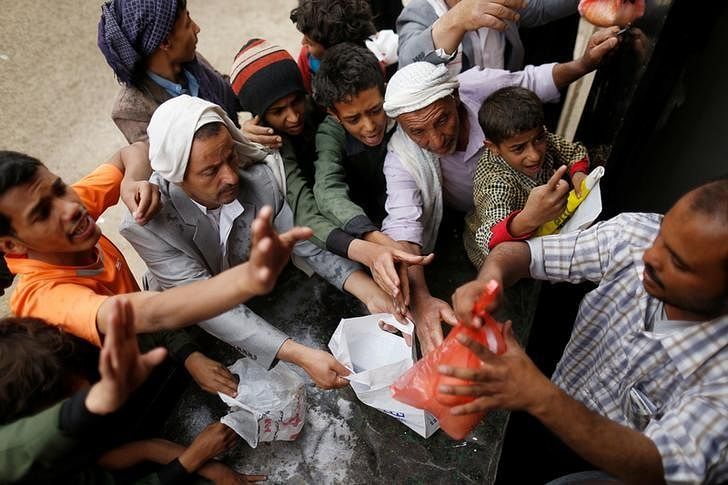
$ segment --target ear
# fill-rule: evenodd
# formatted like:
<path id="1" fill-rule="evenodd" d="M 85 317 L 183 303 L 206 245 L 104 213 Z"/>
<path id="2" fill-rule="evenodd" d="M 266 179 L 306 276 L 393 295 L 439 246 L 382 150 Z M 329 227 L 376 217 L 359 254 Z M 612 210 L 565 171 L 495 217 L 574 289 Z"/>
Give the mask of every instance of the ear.
<path id="1" fill-rule="evenodd" d="M 492 142 L 486 138 L 484 142 L 485 147 L 489 150 L 495 155 L 496 155 L 500 156 L 501 154 L 497 144 L 496 144 Z"/>
<path id="2" fill-rule="evenodd" d="M 338 118 L 338 114 L 334 108 L 327 108 L 326 110 L 328 114 L 334 118 L 337 122 L 341 124 L 341 121 L 339 117 Z"/>
<path id="3" fill-rule="evenodd" d="M 28 248 L 22 242 L 15 238 L 11 236 L 4 236 L 0 238 L 0 249 L 3 253 L 20 256 L 28 254 Z"/>
<path id="4" fill-rule="evenodd" d="M 172 44 L 168 35 L 159 45 L 158 48 L 162 50 L 168 50 L 171 46 Z"/>

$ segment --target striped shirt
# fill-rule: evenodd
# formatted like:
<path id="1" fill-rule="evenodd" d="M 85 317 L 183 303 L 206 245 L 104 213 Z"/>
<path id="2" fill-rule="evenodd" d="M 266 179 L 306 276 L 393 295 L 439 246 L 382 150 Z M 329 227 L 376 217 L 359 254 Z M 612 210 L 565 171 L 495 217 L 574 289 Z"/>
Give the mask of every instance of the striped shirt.
<path id="1" fill-rule="evenodd" d="M 728 483 L 728 314 L 711 321 L 671 326 L 659 321 L 663 303 L 647 294 L 642 284 L 643 254 L 652 244 L 659 230 L 661 218 L 658 214 L 621 214 L 581 232 L 539 238 L 528 241 L 531 252 L 531 274 L 534 278 L 577 283 L 588 280 L 600 285 L 583 298 L 570 340 L 552 378 L 553 382 L 589 408 L 614 421 L 642 432 L 654 442 L 661 455 L 666 481 L 670 483 Z"/>
<path id="2" fill-rule="evenodd" d="M 571 175 L 575 165 L 579 164 L 579 168 L 588 170 L 588 159 L 586 147 L 577 142 L 570 142 L 562 137 L 547 131 L 547 146 L 542 167 L 534 179 L 509 165 L 502 157 L 489 150 L 485 150 L 476 167 L 473 189 L 474 209 L 465 218 L 464 245 L 469 259 L 479 269 L 492 246 L 493 229 L 496 224 L 506 219 L 515 211 L 519 211 L 524 208 L 532 188 L 546 184 L 556 169 L 562 165 L 567 165 Z"/>

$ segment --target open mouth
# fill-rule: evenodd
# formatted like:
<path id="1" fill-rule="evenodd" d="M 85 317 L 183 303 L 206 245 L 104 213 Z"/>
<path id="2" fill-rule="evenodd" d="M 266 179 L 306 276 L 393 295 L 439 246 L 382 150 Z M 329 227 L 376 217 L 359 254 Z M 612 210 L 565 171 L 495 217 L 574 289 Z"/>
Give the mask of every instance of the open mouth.
<path id="1" fill-rule="evenodd" d="M 86 214 L 79 219 L 70 235 L 71 239 L 79 240 L 83 240 L 89 237 L 93 233 L 95 226 L 94 222 L 90 215 Z"/>
<path id="2" fill-rule="evenodd" d="M 382 133 L 376 133 L 378 134 L 368 135 L 364 135 L 362 138 L 364 143 L 370 146 L 375 146 L 381 143 L 382 137 L 383 139 Z"/>

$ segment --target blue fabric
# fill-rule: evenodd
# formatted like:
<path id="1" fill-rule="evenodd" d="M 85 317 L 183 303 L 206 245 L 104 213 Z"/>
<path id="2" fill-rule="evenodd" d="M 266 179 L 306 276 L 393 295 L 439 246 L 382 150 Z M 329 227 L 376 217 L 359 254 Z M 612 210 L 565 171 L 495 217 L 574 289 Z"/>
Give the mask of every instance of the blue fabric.
<path id="1" fill-rule="evenodd" d="M 194 97 L 197 97 L 199 93 L 199 83 L 196 77 L 187 70 L 182 70 L 187 80 L 187 86 L 186 88 L 180 84 L 168 80 L 150 71 L 147 71 L 147 75 L 158 85 L 164 89 L 170 96 L 175 97 L 183 94 L 187 94 Z"/>
<path id="2" fill-rule="evenodd" d="M 308 54 L 308 56 L 309 68 L 312 74 L 316 74 L 319 69 L 321 61 L 310 54 Z"/>
<path id="3" fill-rule="evenodd" d="M 167 36 L 173 28 L 177 6 L 177 0 L 109 0 L 102 7 L 102 12 L 98 27 L 97 43 L 105 58 L 119 80 L 126 85 L 132 84 L 132 79 L 135 67 L 139 62 L 152 53 Z"/>

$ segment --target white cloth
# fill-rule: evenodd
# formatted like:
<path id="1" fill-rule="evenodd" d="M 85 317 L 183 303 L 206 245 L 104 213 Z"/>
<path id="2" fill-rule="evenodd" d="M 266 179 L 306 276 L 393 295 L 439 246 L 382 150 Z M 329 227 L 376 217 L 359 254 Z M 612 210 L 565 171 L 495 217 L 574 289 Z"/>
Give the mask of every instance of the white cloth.
<path id="1" fill-rule="evenodd" d="M 433 251 L 443 213 L 443 201 L 442 178 L 439 158 L 434 154 L 421 148 L 405 134 L 399 126 L 388 143 L 388 150 L 397 154 L 403 165 L 415 181 L 419 189 L 422 200 L 422 206 L 421 223 L 423 228 L 422 235 L 422 253 L 427 254 Z"/>
<path id="2" fill-rule="evenodd" d="M 455 76 L 451 75 L 445 65 L 436 65 L 426 62 L 416 62 L 406 66 L 395 73 L 388 83 L 385 96 L 384 109 L 389 118 L 395 118 L 402 114 L 412 112 L 428 106 L 436 101 L 453 93 L 459 86 L 459 82 Z"/>
<path id="3" fill-rule="evenodd" d="M 235 219 L 244 212 L 244 208 L 237 198 L 236 199 L 215 209 L 209 209 L 202 205 L 191 199 L 192 201 L 210 221 L 212 225 L 218 233 L 219 237 L 219 244 L 221 259 L 221 270 L 227 269 L 229 266 L 227 255 L 227 241 L 231 231 Z"/>
<path id="4" fill-rule="evenodd" d="M 365 42 L 366 47 L 377 57 L 378 61 L 382 63 L 386 66 L 392 65 L 398 63 L 398 56 L 397 52 L 398 46 L 398 35 L 392 30 L 387 29 L 376 32 L 377 33 L 369 37 Z"/>
<path id="5" fill-rule="evenodd" d="M 470 38 L 471 45 L 473 46 L 474 58 L 470 60 L 472 64 L 470 67 L 478 66 L 484 68 L 488 68 L 503 69 L 506 41 L 504 33 L 492 30 L 485 27 L 482 27 L 474 31 L 468 31 L 465 35 Z M 448 71 L 453 75 L 459 74 L 462 69 L 462 58 L 463 46 L 461 42 L 458 46 L 455 56 L 447 64 Z M 450 9 L 443 0 L 427 0 L 439 19 Z"/>
<path id="6" fill-rule="evenodd" d="M 194 135 L 201 126 L 215 122 L 221 122 L 225 124 L 237 146 L 238 153 L 244 157 L 240 163 L 264 160 L 268 154 L 261 146 L 248 141 L 219 106 L 200 98 L 187 95 L 181 95 L 170 99 L 160 105 L 153 114 L 147 129 L 149 140 L 149 153 L 152 169 L 157 172 L 166 180 L 172 183 L 179 183 L 183 181 L 189 158 Z"/>

